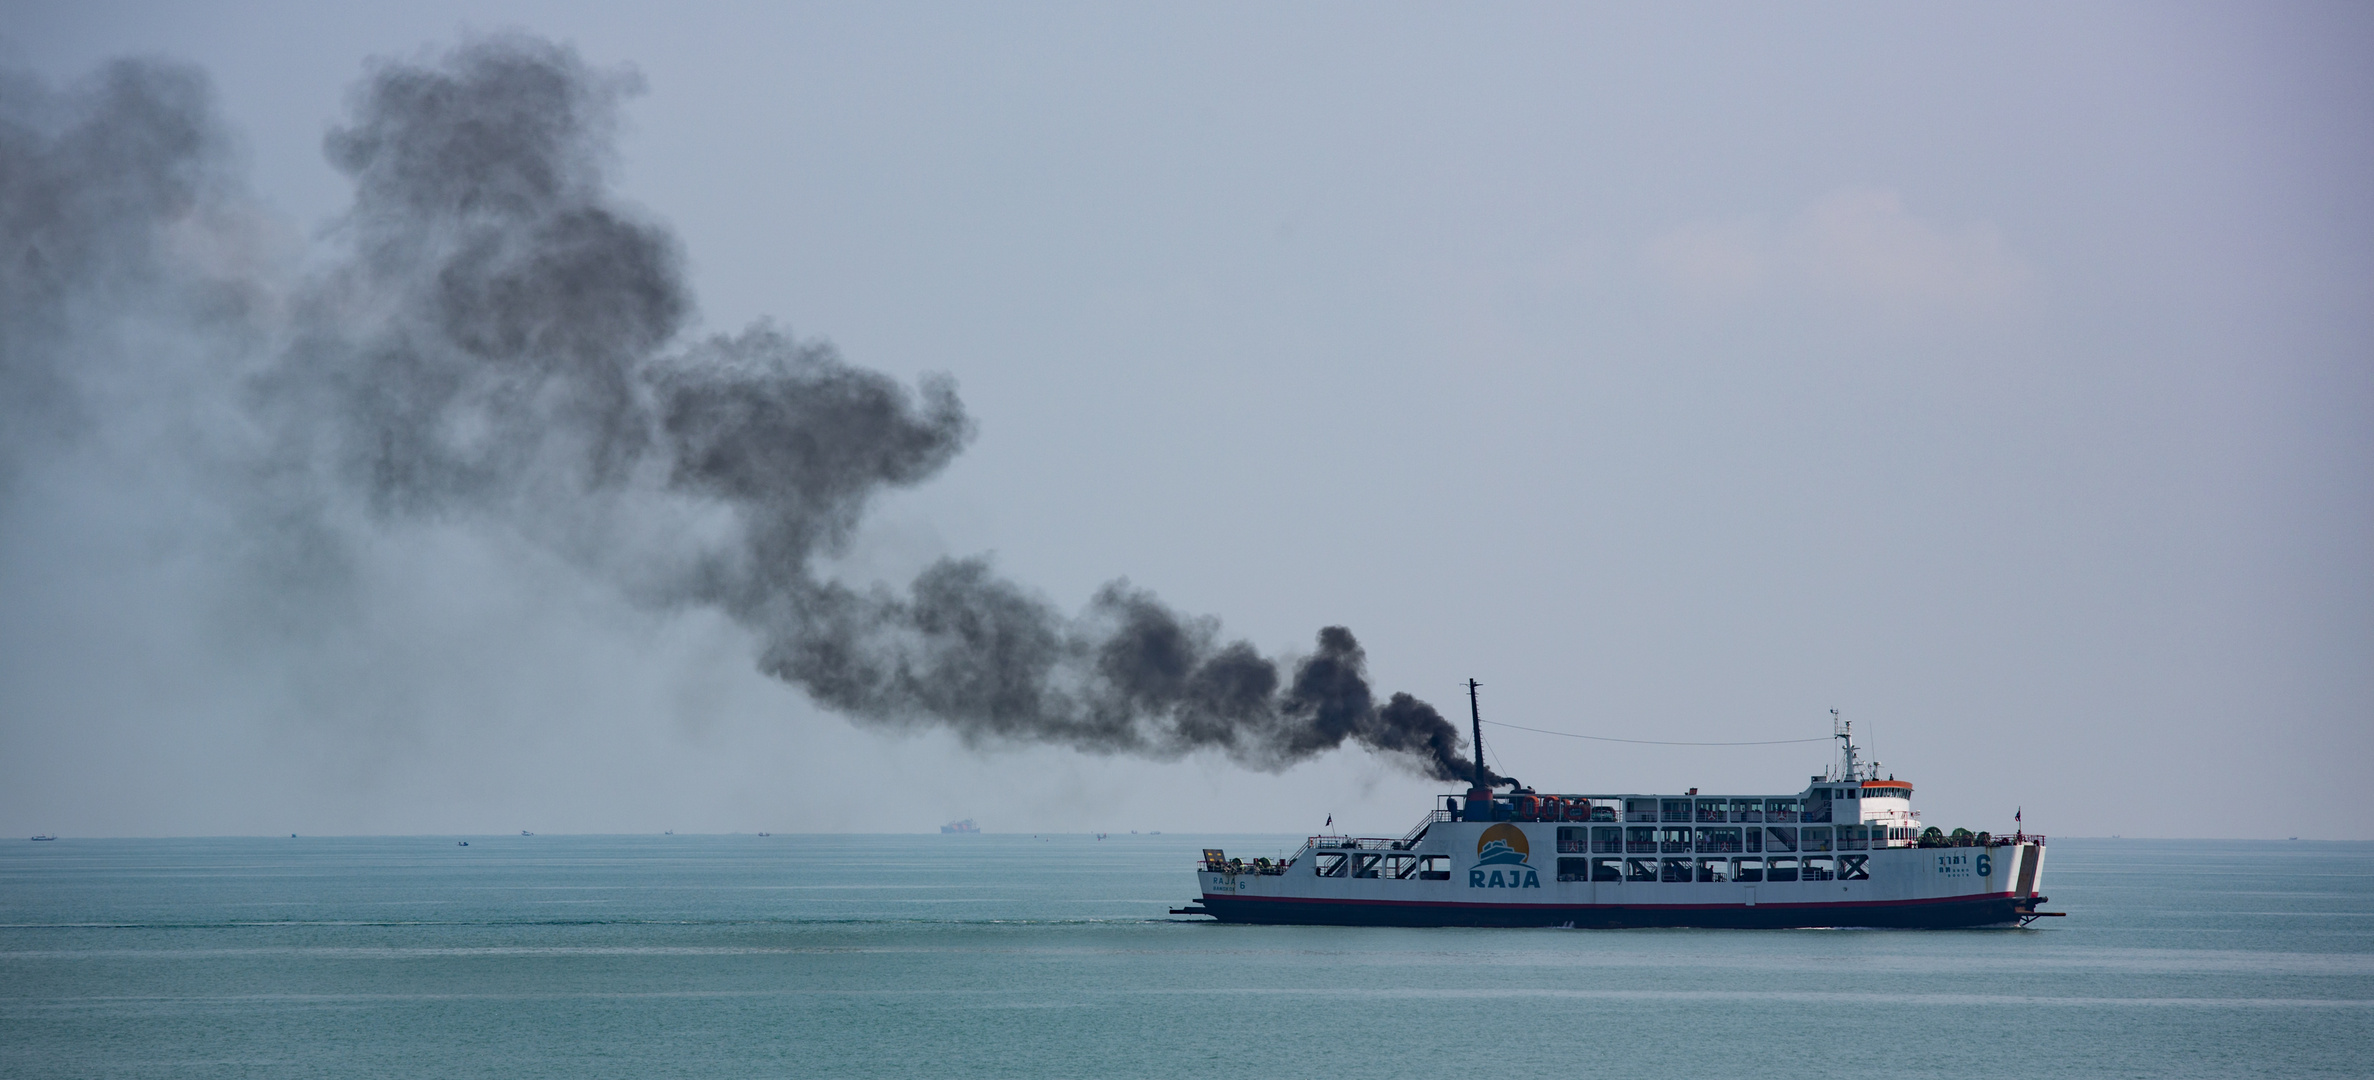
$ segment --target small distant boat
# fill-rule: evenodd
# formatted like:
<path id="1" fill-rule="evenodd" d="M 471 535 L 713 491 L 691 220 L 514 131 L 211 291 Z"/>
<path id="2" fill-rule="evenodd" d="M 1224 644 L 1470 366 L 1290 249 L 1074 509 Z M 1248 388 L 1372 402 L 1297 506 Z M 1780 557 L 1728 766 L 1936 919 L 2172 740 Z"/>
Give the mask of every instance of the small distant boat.
<path id="1" fill-rule="evenodd" d="M 663 835 L 671 836 L 674 835 L 672 830 L 667 830 L 663 832 Z"/>
<path id="2" fill-rule="evenodd" d="M 43 834 L 30 837 L 30 841 L 54 841 L 58 838 L 52 835 Z"/>
<path id="3" fill-rule="evenodd" d="M 771 837 L 771 832 L 762 831 L 755 834 L 760 837 Z"/>
<path id="4" fill-rule="evenodd" d="M 942 825 L 939 831 L 944 834 L 977 834 L 981 830 L 971 818 Z"/>
<path id="5" fill-rule="evenodd" d="M 469 846 L 468 841 L 458 841 L 456 846 Z"/>
<path id="6" fill-rule="evenodd" d="M 529 830 L 521 830 L 520 835 L 524 837 L 536 835 Z"/>

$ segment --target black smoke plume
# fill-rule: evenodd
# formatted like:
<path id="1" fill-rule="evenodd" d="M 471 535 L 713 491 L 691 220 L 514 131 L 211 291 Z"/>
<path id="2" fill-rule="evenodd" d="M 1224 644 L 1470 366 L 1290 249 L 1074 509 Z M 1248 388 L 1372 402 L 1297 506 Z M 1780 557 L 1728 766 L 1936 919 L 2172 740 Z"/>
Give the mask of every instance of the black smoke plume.
<path id="1" fill-rule="evenodd" d="M 615 198 L 607 184 L 619 104 L 638 87 L 631 75 L 590 69 L 569 49 L 515 35 L 471 42 L 430 63 L 381 63 L 353 91 L 348 119 L 325 139 L 327 159 L 354 182 L 354 204 L 332 229 L 333 258 L 287 287 L 177 260 L 175 238 L 241 204 L 203 76 L 168 64 L 119 62 L 83 89 L 56 94 L 19 75 L 0 82 L 0 380 L 11 408 L 0 465 L 14 465 L 30 445 L 69 442 L 85 365 L 100 347 L 130 311 L 222 345 L 233 358 L 196 367 L 225 385 L 254 437 L 222 453 L 243 480 L 233 499 L 275 550 L 335 548 L 339 535 L 405 521 L 479 524 L 525 537 L 653 606 L 717 608 L 758 636 L 761 667 L 830 709 L 872 724 L 950 729 L 971 744 L 1041 743 L 1165 758 L 1210 749 L 1254 768 L 1279 769 L 1351 742 L 1440 781 L 1471 778 L 1457 726 L 1406 693 L 1375 700 L 1360 643 L 1342 626 L 1321 629 L 1308 656 L 1281 662 L 1123 581 L 1107 585 L 1075 616 L 972 559 L 941 560 L 904 588 L 853 586 L 818 573 L 818 558 L 846 551 L 874 494 L 928 480 L 965 447 L 974 425 L 948 378 L 910 387 L 770 325 L 684 342 L 693 307 L 675 238 Z"/>

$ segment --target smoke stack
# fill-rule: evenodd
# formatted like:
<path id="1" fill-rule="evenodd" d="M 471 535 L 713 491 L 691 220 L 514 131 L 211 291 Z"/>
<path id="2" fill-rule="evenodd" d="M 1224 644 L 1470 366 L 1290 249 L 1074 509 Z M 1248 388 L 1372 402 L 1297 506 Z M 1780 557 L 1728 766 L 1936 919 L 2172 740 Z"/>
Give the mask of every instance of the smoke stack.
<path id="1" fill-rule="evenodd" d="M 1471 786 L 1466 795 L 1466 815 L 1469 820 L 1489 820 L 1492 794 L 1487 783 L 1482 747 L 1478 693 L 1479 683 L 1471 678 L 1468 682 L 1471 706 L 1472 744 L 1474 751 L 1474 765 Z M 1478 812 L 1479 805 L 1484 809 Z"/>

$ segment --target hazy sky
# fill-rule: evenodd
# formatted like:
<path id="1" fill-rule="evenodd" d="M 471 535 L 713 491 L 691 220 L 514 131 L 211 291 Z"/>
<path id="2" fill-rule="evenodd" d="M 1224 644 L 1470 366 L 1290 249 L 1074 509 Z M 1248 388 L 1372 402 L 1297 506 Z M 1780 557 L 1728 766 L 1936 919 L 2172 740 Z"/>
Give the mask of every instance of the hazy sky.
<path id="1" fill-rule="evenodd" d="M 1839 708 L 1935 824 L 2081 835 L 2374 837 L 2374 258 L 2374 10 L 2351 4 L 1644 6 L 1144 5 L 25 4 L 0 3 L 0 63 L 68 88 L 113 56 L 171 56 L 209 73 L 271 243 L 239 255 L 302 277 L 354 195 L 322 147 L 375 58 L 424 63 L 479 33 L 518 28 L 642 77 L 616 144 L 617 193 L 682 244 L 700 334 L 766 319 L 900 378 L 952 375 L 978 435 L 936 479 L 878 501 L 835 575 L 903 583 L 937 557 L 979 555 L 1067 611 L 1119 576 L 1276 654 L 1306 652 L 1323 624 L 1357 632 L 1379 691 L 1407 690 L 1464 719 L 1463 680 L 1481 679 L 1486 719 L 1610 737 L 1710 741 L 1822 737 Z M 263 646 L 221 598 L 206 532 L 227 509 L 179 480 L 166 433 L 208 424 L 171 385 L 86 386 L 94 435 L 32 459 L 0 512 L 0 834 L 917 830 L 968 815 L 990 830 L 1307 831 L 1323 819 L 1397 836 L 1443 787 L 1351 749 L 1269 775 L 1205 755 L 1167 763 L 1034 746 L 975 753 L 948 735 L 854 725 L 758 671 L 750 632 L 702 608 L 653 609 L 518 536 L 455 522 L 393 522 L 356 549 L 363 588 L 306 649 Z M 1830 759 L 1822 744 L 1686 749 L 1485 730 L 1494 765 L 1556 791 L 1792 792 Z"/>

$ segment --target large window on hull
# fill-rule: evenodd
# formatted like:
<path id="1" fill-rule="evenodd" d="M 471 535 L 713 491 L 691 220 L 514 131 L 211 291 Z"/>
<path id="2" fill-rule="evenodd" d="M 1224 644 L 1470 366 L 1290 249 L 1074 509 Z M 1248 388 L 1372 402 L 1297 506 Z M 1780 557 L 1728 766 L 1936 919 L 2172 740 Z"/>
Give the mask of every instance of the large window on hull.
<path id="1" fill-rule="evenodd" d="M 1737 853 L 1743 851 L 1742 830 L 1738 828 L 1699 828 L 1697 832 L 1697 852 L 1702 853 Z"/>
<path id="2" fill-rule="evenodd" d="M 1730 883 L 1791 882 L 1801 880 L 1868 880 L 1865 855 L 1838 858 L 1835 868 L 1827 856 L 1802 861 L 1796 857 L 1688 858 L 1597 857 L 1593 858 L 1560 857 L 1557 861 L 1556 879 L 1561 882 L 1638 883 Z"/>

